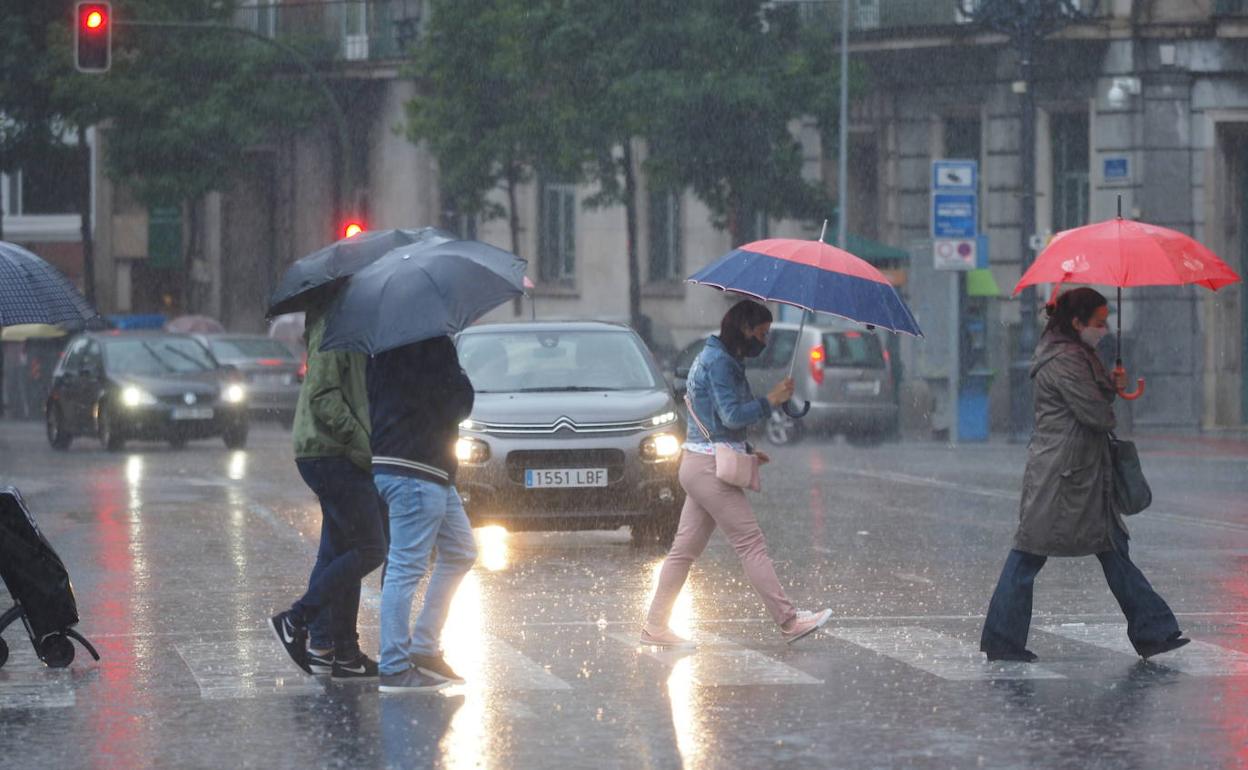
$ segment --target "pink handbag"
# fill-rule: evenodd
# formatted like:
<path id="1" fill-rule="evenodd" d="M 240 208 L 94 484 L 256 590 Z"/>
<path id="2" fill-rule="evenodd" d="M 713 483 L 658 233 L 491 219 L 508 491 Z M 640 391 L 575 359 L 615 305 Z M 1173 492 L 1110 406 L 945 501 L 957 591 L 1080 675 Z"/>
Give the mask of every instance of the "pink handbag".
<path id="1" fill-rule="evenodd" d="M 690 398 L 686 394 L 685 401 L 690 415 L 701 432 L 714 447 L 715 469 L 717 478 L 728 484 L 757 492 L 761 490 L 760 464 L 757 455 L 737 451 L 728 443 L 713 443 L 710 434 L 697 416 Z"/>

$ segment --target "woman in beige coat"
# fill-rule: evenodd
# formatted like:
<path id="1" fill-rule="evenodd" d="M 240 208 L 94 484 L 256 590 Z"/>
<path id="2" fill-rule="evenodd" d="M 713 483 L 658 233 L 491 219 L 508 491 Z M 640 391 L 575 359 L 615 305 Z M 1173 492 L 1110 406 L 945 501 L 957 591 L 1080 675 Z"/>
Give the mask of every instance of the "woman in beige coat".
<path id="1" fill-rule="evenodd" d="M 1112 406 L 1117 388 L 1094 352 L 1097 344 L 1107 332 L 1108 305 L 1104 296 L 1089 287 L 1066 291 L 1047 309 L 1050 319 L 1038 345 L 1030 375 L 1034 382 L 1035 427 L 1028 447 L 1020 510 L 1020 521 L 1009 556 L 991 600 L 981 639 L 981 650 L 992 660 L 1034 661 L 1037 656 L 1025 648 L 1031 617 L 1034 579 L 1049 556 L 1097 556 L 1111 590 L 1128 621 L 1127 636 L 1139 654 L 1146 658 L 1186 645 L 1172 611 L 1129 558 L 1127 529 L 1111 504 L 1112 469 L 1108 435 L 1116 425 Z"/>

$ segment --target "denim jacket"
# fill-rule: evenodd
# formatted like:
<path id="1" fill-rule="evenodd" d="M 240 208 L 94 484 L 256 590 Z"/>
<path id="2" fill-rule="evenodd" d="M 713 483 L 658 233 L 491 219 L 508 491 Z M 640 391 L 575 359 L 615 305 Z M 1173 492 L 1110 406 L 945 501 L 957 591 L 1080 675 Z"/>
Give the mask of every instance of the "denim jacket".
<path id="1" fill-rule="evenodd" d="M 691 366 L 686 381 L 687 392 L 698 418 L 710 433 L 712 443 L 746 441 L 747 427 L 770 416 L 771 407 L 766 398 L 755 398 L 751 393 L 742 361 L 730 354 L 717 336 L 710 336 L 706 344 Z M 706 438 L 691 417 L 688 421 L 687 441 L 696 444 L 706 443 Z"/>

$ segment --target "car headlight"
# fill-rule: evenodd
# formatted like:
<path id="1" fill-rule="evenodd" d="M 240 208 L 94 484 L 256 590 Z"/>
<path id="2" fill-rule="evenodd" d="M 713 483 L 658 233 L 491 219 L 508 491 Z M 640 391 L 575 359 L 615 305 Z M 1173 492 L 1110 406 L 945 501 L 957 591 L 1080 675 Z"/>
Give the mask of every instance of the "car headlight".
<path id="1" fill-rule="evenodd" d="M 673 423 L 677 420 L 677 413 L 674 411 L 667 411 L 653 416 L 650 420 L 651 425 L 656 427 Z"/>
<path id="2" fill-rule="evenodd" d="M 482 424 L 471 419 L 465 419 L 459 424 L 459 428 L 467 431 L 478 432 L 484 428 Z"/>
<path id="3" fill-rule="evenodd" d="M 157 404 L 157 399 L 152 394 L 145 390 L 136 386 L 125 386 L 121 392 L 121 400 L 124 405 L 128 407 L 134 407 Z"/>
<path id="4" fill-rule="evenodd" d="M 681 450 L 681 442 L 676 436 L 669 433 L 658 433 L 647 437 L 642 443 L 641 452 L 643 459 L 652 462 L 662 462 L 670 460 L 678 456 Z"/>
<path id="5" fill-rule="evenodd" d="M 485 442 L 474 438 L 462 437 L 457 440 L 456 447 L 456 456 L 459 461 L 470 464 L 479 464 L 485 462 L 490 456 L 489 446 Z"/>
<path id="6" fill-rule="evenodd" d="M 240 403 L 245 399 L 246 395 L 245 389 L 241 384 L 233 383 L 226 386 L 222 392 L 222 399 L 227 403 L 235 404 Z"/>

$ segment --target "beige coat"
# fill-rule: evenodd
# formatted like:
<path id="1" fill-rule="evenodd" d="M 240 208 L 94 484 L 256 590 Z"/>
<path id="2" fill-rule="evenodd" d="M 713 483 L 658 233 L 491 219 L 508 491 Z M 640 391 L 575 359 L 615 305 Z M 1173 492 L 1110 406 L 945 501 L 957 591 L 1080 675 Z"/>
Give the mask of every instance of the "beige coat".
<path id="1" fill-rule="evenodd" d="M 1113 549 L 1111 534 L 1115 524 L 1126 531 L 1120 516 L 1111 510 L 1111 462 L 1108 435 L 1115 425 L 1113 405 L 1116 389 L 1092 348 L 1058 333 L 1045 333 L 1036 350 L 1031 375 L 1034 382 L 1035 428 L 1029 443 L 1020 508 L 1020 521 L 1013 547 L 1028 553 L 1050 556 L 1084 556 Z"/>

